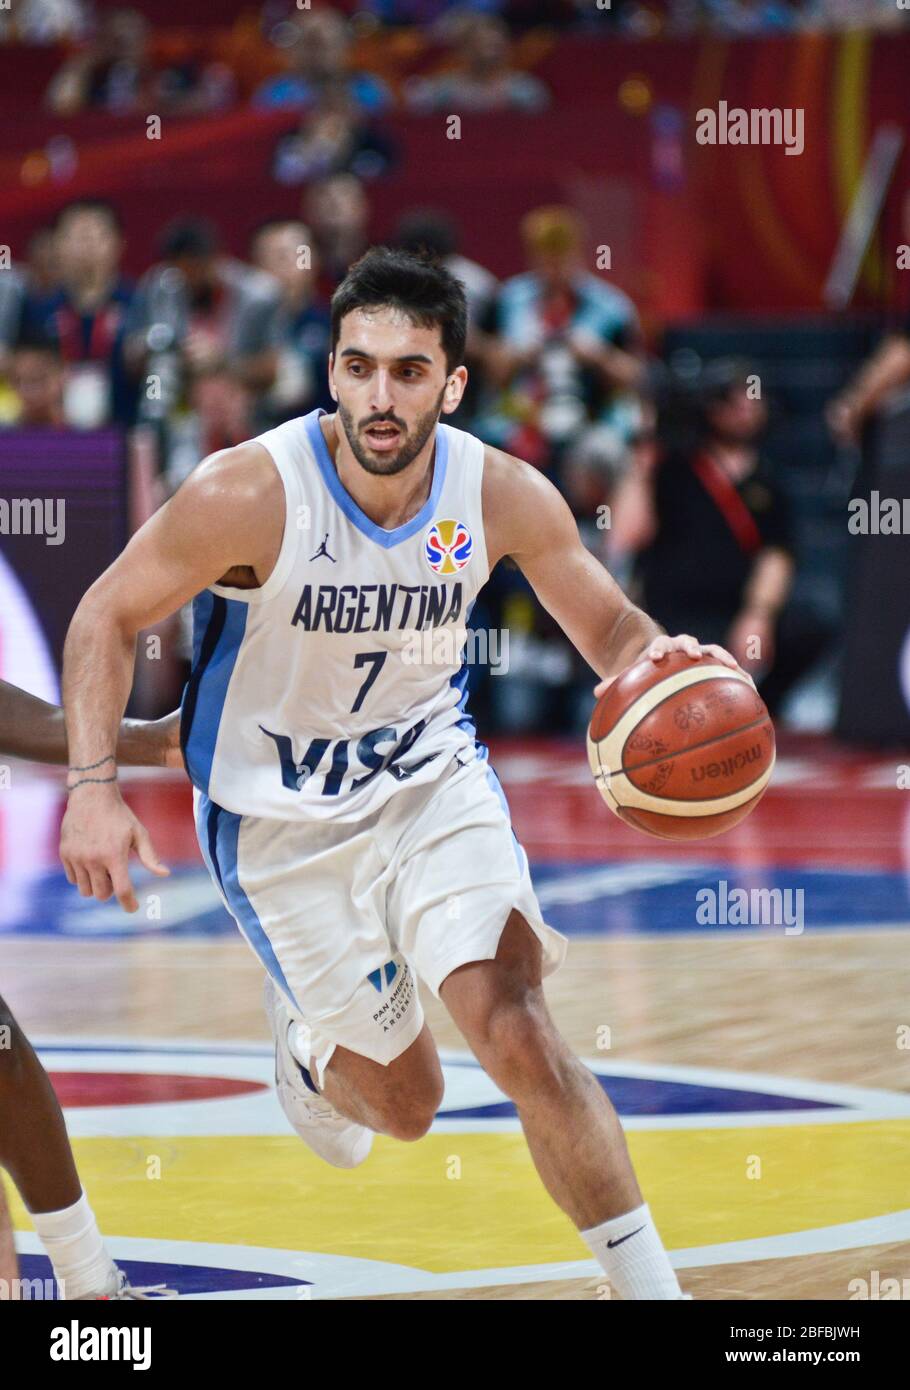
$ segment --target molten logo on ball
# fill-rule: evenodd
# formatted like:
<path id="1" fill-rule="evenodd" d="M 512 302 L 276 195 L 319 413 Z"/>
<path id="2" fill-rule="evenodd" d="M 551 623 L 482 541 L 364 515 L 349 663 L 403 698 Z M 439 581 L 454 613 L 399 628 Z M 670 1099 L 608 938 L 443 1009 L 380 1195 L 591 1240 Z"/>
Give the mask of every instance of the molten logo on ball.
<path id="1" fill-rule="evenodd" d="M 691 776 L 693 781 L 702 781 L 705 777 L 714 778 L 721 776 L 729 777 L 749 764 L 762 759 L 762 750 L 760 744 L 755 744 L 748 749 L 722 760 L 696 766 L 691 769 Z"/>
<path id="2" fill-rule="evenodd" d="M 682 653 L 671 653 L 658 664 L 646 658 L 620 674 L 597 703 L 588 732 L 589 763 L 601 796 L 621 820 L 647 833 L 671 839 L 704 839 L 737 825 L 754 808 L 768 784 L 774 764 L 774 731 L 766 708 L 746 675 L 710 659 L 693 660 Z"/>

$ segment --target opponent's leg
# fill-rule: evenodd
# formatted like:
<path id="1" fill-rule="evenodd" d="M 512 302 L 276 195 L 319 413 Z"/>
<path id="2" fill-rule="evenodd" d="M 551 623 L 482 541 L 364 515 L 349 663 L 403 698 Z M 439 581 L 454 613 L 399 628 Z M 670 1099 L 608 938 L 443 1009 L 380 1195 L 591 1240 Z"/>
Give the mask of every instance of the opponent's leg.
<path id="1" fill-rule="evenodd" d="M 605 1093 L 558 1032 L 548 1012 L 541 989 L 541 944 L 519 911 L 511 911 L 494 959 L 466 963 L 447 975 L 439 994 L 485 1071 L 515 1103 L 535 1166 L 551 1196 L 582 1232 L 618 1293 L 624 1298 L 680 1298 L 679 1285 L 641 1195 L 618 1117 Z"/>
<path id="2" fill-rule="evenodd" d="M 119 1272 L 104 1246 L 92 1212 L 81 1187 L 61 1109 L 44 1068 L 6 1004 L 0 998 L 0 1035 L 8 1045 L 0 1047 L 0 1163 L 9 1173 L 23 1199 L 54 1268 L 54 1274 L 69 1299 L 111 1294 L 119 1288 Z"/>
<path id="3" fill-rule="evenodd" d="M 18 1277 L 18 1266 L 14 1244 L 11 1218 L 2 1183 L 0 1186 L 0 1298 L 7 1299 L 12 1297 L 11 1291 L 13 1283 Z"/>

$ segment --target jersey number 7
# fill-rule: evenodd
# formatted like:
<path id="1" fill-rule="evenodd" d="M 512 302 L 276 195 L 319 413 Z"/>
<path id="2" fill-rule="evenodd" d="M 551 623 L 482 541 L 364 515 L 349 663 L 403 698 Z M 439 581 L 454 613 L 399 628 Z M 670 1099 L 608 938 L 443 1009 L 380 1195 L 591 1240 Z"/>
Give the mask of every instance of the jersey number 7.
<path id="1" fill-rule="evenodd" d="M 365 698 L 379 674 L 388 654 L 387 651 L 359 653 L 354 660 L 355 669 L 361 668 L 370 663 L 371 668 L 365 680 L 359 690 L 351 708 L 351 712 L 358 712 L 362 706 Z"/>

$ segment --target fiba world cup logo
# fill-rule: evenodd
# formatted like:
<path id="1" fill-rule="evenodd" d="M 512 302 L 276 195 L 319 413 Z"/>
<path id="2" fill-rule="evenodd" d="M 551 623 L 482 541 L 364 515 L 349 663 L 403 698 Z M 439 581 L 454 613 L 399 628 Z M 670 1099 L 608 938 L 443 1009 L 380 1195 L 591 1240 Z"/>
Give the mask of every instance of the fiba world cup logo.
<path id="1" fill-rule="evenodd" d="M 445 576 L 455 574 L 467 565 L 471 557 L 473 549 L 473 539 L 467 527 L 458 520 L 444 519 L 434 523 L 427 533 L 425 541 L 425 555 L 429 566 L 435 573 Z"/>

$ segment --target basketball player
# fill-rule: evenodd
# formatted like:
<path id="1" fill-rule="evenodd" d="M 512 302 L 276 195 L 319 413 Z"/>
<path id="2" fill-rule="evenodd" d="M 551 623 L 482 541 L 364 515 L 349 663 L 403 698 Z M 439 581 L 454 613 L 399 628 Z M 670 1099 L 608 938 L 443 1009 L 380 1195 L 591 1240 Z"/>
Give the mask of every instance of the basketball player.
<path id="1" fill-rule="evenodd" d="M 61 1109 L 46 1072 L 4 1000 L 0 996 L 0 1167 L 6 1168 L 17 1187 L 53 1266 L 55 1278 L 67 1299 L 144 1299 L 147 1291 L 133 1288 L 108 1254 L 78 1176 Z M 62 710 L 0 680 L 0 753 L 50 763 L 67 763 L 67 749 Z M 177 714 L 155 722 L 123 720 L 117 742 L 118 761 L 126 765 L 181 766 Z M 10 1217 L 3 1190 L 0 1185 L 0 1291 L 9 1290 L 18 1273 Z"/>
<path id="2" fill-rule="evenodd" d="M 683 1297 L 634 1175 L 618 1118 L 602 1089 L 555 1030 L 540 982 L 563 961 L 567 940 L 544 922 L 501 790 L 465 706 L 465 621 L 494 564 L 510 555 L 589 664 L 608 682 L 634 661 L 678 651 L 736 666 L 730 654 L 686 636 L 669 637 L 632 604 L 581 543 L 569 507 L 537 470 L 439 421 L 457 408 L 464 389 L 465 300 L 461 283 L 440 266 L 408 253 L 375 247 L 353 266 L 333 297 L 329 382 L 337 413 L 313 412 L 205 460 L 87 593 L 67 634 L 64 702 L 74 764 L 60 850 L 68 878 L 82 893 L 137 909 L 128 869 L 129 850 L 147 847 L 147 834 L 118 793 L 114 735 L 131 685 L 135 636 L 195 596 L 195 662 L 182 707 L 182 744 L 195 791 L 197 828 L 204 858 L 224 901 L 264 965 L 279 1098 L 294 1129 L 318 1154 L 341 1168 L 364 1161 L 376 1132 L 412 1141 L 427 1133 L 443 1094 L 442 1069 L 414 987 L 414 971 L 444 1004 L 484 1069 L 516 1106 L 540 1179 L 586 1240 L 622 1299 Z"/>

